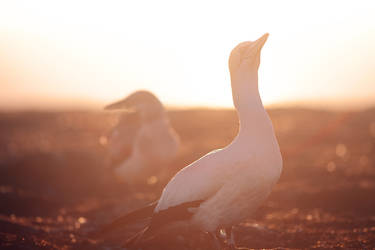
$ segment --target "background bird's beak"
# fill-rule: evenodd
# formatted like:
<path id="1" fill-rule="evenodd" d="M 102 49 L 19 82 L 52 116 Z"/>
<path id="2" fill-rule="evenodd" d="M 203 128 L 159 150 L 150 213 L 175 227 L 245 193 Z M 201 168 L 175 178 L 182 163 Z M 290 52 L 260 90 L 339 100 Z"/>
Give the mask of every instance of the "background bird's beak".
<path id="1" fill-rule="evenodd" d="M 263 46 L 267 40 L 267 39 L 269 35 L 270 34 L 266 33 L 264 35 L 259 38 L 259 39 L 255 41 L 253 47 L 256 48 L 257 51 L 259 51 Z"/>
<path id="2" fill-rule="evenodd" d="M 127 99 L 126 99 L 119 101 L 108 105 L 104 107 L 105 110 L 109 110 L 122 109 L 129 109 L 129 104 Z"/>
<path id="3" fill-rule="evenodd" d="M 122 107 L 121 103 L 117 102 L 115 103 L 113 103 L 108 105 L 104 107 L 105 110 L 109 110 L 120 109 Z"/>

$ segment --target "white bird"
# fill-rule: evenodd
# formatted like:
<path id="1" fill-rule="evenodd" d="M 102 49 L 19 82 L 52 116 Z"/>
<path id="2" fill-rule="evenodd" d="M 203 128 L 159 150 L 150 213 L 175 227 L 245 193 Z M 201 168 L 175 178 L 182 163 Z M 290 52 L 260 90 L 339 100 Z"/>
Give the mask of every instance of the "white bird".
<path id="1" fill-rule="evenodd" d="M 227 241 L 231 248 L 235 248 L 232 226 L 237 224 L 251 216 L 256 209 L 268 196 L 280 176 L 282 168 L 282 157 L 270 118 L 264 108 L 258 90 L 258 69 L 260 62 L 260 52 L 269 35 L 267 33 L 254 42 L 244 42 L 235 47 L 230 54 L 229 63 L 233 100 L 240 122 L 240 129 L 238 134 L 231 144 L 222 149 L 211 152 L 179 171 L 166 186 L 157 202 L 133 212 L 120 218 L 104 229 L 103 233 L 145 217 L 151 217 L 151 221 L 148 226 L 131 239 L 127 244 L 137 244 L 146 240 L 154 235 L 157 231 L 166 227 L 186 226 L 208 232 L 219 245 L 218 234 L 219 230 L 227 232 L 230 237 Z"/>
<path id="2" fill-rule="evenodd" d="M 109 154 L 111 167 L 114 168 L 115 175 L 122 180 L 130 184 L 141 183 L 145 183 L 150 176 L 159 176 L 164 172 L 165 164 L 174 159 L 177 155 L 179 148 L 179 137 L 170 124 L 167 113 L 162 104 L 155 95 L 147 91 L 142 90 L 131 94 L 127 98 L 109 105 L 104 109 L 121 109 L 134 110 L 135 112 L 122 114 L 117 125 L 112 131 L 109 137 Z M 157 178 L 154 178 L 152 181 L 156 181 Z"/>

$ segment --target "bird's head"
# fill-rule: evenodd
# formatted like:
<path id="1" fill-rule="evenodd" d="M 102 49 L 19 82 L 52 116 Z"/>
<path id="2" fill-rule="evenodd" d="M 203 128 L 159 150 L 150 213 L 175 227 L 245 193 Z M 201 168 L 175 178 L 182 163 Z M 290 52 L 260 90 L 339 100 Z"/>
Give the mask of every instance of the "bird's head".
<path id="1" fill-rule="evenodd" d="M 111 104 L 105 107 L 106 110 L 121 110 L 119 109 L 132 110 L 138 112 L 141 116 L 143 120 L 153 120 L 159 118 L 164 114 L 164 108 L 162 104 L 156 96 L 150 92 L 145 90 L 141 90 L 133 93 L 124 99 Z"/>
<path id="2" fill-rule="evenodd" d="M 268 37 L 268 32 L 255 41 L 249 41 L 243 42 L 237 45 L 232 51 L 229 58 L 229 68 L 231 77 L 231 81 L 233 101 L 235 106 L 237 110 L 241 107 L 248 106 L 248 102 L 251 101 L 249 97 L 253 97 L 259 95 L 258 86 L 258 70 L 260 63 L 260 52 Z"/>
<path id="3" fill-rule="evenodd" d="M 261 50 L 267 39 L 269 34 L 267 33 L 255 41 L 249 41 L 243 42 L 237 45 L 232 51 L 229 58 L 229 68 L 231 76 L 232 81 L 245 76 L 252 73 L 256 73 L 259 67 L 260 61 L 260 54 Z"/>

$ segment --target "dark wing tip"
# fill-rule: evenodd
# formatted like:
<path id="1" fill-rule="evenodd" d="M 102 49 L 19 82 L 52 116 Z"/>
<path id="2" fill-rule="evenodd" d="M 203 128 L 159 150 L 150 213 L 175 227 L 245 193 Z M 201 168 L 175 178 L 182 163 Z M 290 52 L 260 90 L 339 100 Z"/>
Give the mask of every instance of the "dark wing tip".
<path id="1" fill-rule="evenodd" d="M 144 219 L 149 218 L 152 216 L 154 209 L 156 206 L 158 201 L 156 201 L 146 206 L 136 210 L 118 218 L 111 223 L 103 226 L 102 228 L 92 234 L 93 236 L 100 237 L 104 237 L 108 234 L 127 225 L 136 221 Z"/>

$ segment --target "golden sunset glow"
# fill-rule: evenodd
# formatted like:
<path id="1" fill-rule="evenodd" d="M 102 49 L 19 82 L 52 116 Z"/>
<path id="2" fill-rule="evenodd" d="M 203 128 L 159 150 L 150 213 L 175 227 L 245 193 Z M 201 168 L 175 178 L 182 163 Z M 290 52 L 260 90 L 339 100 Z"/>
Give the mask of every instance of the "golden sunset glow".
<path id="1" fill-rule="evenodd" d="M 375 249 L 375 1 L 317 0 L 313 1 L 249 0 L 130 1 L 124 0 L 2 0 L 0 7 L 0 249 L 144 249 L 161 250 L 192 249 Z"/>
<path id="2" fill-rule="evenodd" d="M 165 103 L 172 106 L 232 106 L 230 82 L 227 62 L 230 51 L 238 42 L 255 39 L 267 31 L 270 36 L 262 52 L 262 61 L 259 74 L 261 95 L 266 105 L 281 105 L 291 103 L 350 107 L 355 106 L 366 106 L 374 104 L 375 88 L 375 6 L 372 1 L 316 1 L 312 2 L 290 1 L 237 1 L 233 2 L 201 1 L 180 3 L 172 1 L 127 2 L 57 1 L 8 1 L 0 3 L 0 108 L 97 107 L 125 96 L 138 89 L 147 89 L 153 92 Z"/>

